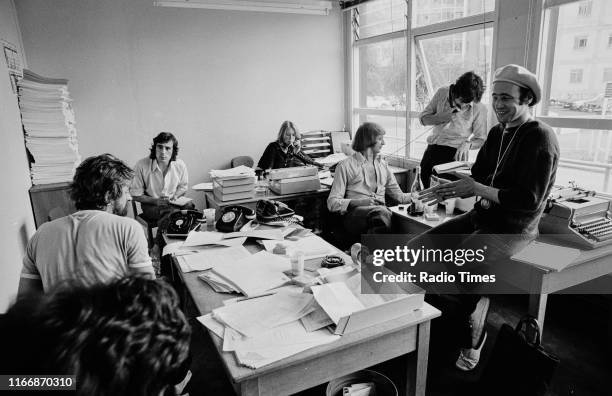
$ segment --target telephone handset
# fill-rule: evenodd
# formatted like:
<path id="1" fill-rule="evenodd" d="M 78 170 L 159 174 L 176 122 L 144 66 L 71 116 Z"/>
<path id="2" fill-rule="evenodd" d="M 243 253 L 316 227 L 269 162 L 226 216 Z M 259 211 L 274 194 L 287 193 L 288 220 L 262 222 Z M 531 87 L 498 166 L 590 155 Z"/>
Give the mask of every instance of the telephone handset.
<path id="1" fill-rule="evenodd" d="M 199 220 L 203 219 L 203 213 L 196 210 L 180 210 L 170 214 L 166 231 L 166 235 L 170 237 L 187 237 L 187 234 L 198 226 Z"/>
<path id="2" fill-rule="evenodd" d="M 222 215 L 216 223 L 217 230 L 221 232 L 237 232 L 249 221 L 255 218 L 255 210 L 239 205 L 232 205 L 234 206 L 229 206 L 222 209 Z"/>

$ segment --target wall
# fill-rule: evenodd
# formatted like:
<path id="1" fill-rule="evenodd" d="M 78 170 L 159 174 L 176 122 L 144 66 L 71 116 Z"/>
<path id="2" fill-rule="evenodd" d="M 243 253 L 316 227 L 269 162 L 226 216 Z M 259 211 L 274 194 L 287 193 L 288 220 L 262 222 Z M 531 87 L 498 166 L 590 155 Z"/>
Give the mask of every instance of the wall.
<path id="1" fill-rule="evenodd" d="M 190 171 L 191 185 L 208 179 L 208 169 L 228 167 L 231 157 L 249 154 L 257 161 L 268 142 L 274 139 L 282 120 L 291 119 L 303 130 L 343 128 L 343 75 L 340 13 L 336 10 L 329 16 L 318 16 L 153 7 L 153 0 L 53 0 L 20 0 L 16 5 L 29 66 L 37 73 L 47 76 L 68 78 L 75 109 L 81 155 L 86 156 L 109 151 L 132 164 L 147 154 L 152 136 L 163 130 L 173 131 L 179 139 L 181 154 Z M 199 195 L 189 192 L 191 196 L 202 202 Z"/>
<path id="2" fill-rule="evenodd" d="M 0 312 L 4 312 L 9 304 L 16 294 L 24 249 L 28 239 L 34 228 L 32 213 L 28 194 L 28 190 L 31 185 L 29 177 L 26 155 L 16 96 L 13 93 L 3 52 L 0 61 L 0 134 L 4 148 L 3 153 L 0 157 L 0 167 L 3 171 L 2 182 L 0 186 L 2 201 L 0 208 Z M 0 0 L 0 38 L 15 44 L 22 53 L 18 27 L 14 5 L 12 0 Z"/>

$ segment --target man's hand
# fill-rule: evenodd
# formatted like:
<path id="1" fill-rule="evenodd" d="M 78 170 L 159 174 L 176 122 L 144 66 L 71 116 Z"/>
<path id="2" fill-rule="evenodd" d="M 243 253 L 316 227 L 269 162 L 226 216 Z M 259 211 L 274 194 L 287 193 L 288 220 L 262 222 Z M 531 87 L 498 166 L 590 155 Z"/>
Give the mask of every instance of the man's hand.
<path id="1" fill-rule="evenodd" d="M 455 172 L 450 173 L 459 178 L 459 180 L 435 186 L 425 190 L 419 194 L 419 198 L 427 205 L 433 205 L 437 203 L 442 202 L 447 199 L 459 197 L 462 198 L 470 197 L 475 195 L 478 183 L 470 176 Z"/>
<path id="2" fill-rule="evenodd" d="M 374 197 L 368 197 L 370 198 L 355 199 L 351 199 L 349 203 L 349 208 L 353 208 L 363 206 L 369 206 L 384 205 L 384 202 L 382 202 Z"/>
<path id="3" fill-rule="evenodd" d="M 458 147 L 454 157 L 455 162 L 456 161 L 468 161 L 469 157 L 469 152 L 471 145 L 472 144 L 468 142 L 464 142 Z"/>
<path id="4" fill-rule="evenodd" d="M 166 207 L 170 205 L 170 201 L 169 197 L 166 197 L 164 196 L 157 199 L 157 206 L 162 207 Z"/>

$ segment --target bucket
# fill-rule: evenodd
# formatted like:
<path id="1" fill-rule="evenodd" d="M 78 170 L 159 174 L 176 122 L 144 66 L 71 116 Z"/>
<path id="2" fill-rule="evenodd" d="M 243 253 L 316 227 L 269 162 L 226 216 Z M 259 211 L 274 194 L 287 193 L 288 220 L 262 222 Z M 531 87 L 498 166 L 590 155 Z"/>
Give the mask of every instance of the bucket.
<path id="1" fill-rule="evenodd" d="M 398 391 L 394 383 L 386 376 L 378 372 L 371 370 L 363 370 L 340 377 L 329 382 L 326 391 L 326 396 L 343 396 L 343 387 L 353 385 L 351 384 L 372 382 L 375 386 L 375 392 L 371 393 L 377 396 L 398 396 Z"/>

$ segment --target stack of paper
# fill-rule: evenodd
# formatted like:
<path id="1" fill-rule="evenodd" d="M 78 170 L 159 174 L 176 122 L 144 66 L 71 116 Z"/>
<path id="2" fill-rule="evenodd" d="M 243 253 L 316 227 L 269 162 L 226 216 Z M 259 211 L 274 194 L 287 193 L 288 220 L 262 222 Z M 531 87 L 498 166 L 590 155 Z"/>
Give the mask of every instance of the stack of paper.
<path id="1" fill-rule="evenodd" d="M 25 135 L 26 147 L 34 160 L 31 166 L 31 175 L 33 184 L 44 184 L 71 181 L 76 167 L 80 161 L 78 150 L 76 126 L 72 103 L 67 86 L 67 80 L 46 78 L 38 75 L 28 70 L 24 70 L 22 79 L 18 82 L 19 92 L 19 103 Z"/>
<path id="2" fill-rule="evenodd" d="M 227 352 L 233 352 L 239 364 L 253 368 L 258 368 L 290 356 L 310 348 L 337 340 L 340 336 L 335 336 L 327 329 L 308 332 L 302 325 L 299 320 L 314 310 L 314 300 L 312 295 L 293 291 L 283 291 L 274 295 L 239 302 L 216 309 L 210 314 L 197 318 L 200 322 L 223 340 L 223 350 Z"/>
<path id="3" fill-rule="evenodd" d="M 433 167 L 433 170 L 438 174 L 442 174 L 451 172 L 456 171 L 464 170 L 468 170 L 472 167 L 468 162 L 462 161 L 454 161 L 448 163 L 440 164 Z"/>
<path id="4" fill-rule="evenodd" d="M 259 294 L 271 289 L 280 287 L 291 280 L 283 273 L 291 268 L 290 263 L 287 257 L 275 255 L 265 251 L 261 251 L 246 258 L 232 262 L 222 266 L 216 267 L 211 270 L 214 274 L 228 284 L 247 296 L 251 296 Z"/>
<path id="5" fill-rule="evenodd" d="M 213 193 L 216 199 L 222 202 L 227 201 L 251 198 L 254 196 L 255 180 L 255 173 L 254 169 L 241 165 L 241 166 L 225 170 L 211 170 L 210 174 L 213 180 Z"/>

